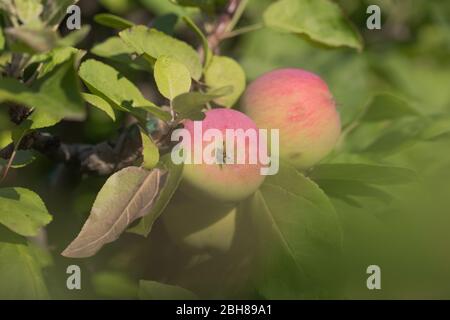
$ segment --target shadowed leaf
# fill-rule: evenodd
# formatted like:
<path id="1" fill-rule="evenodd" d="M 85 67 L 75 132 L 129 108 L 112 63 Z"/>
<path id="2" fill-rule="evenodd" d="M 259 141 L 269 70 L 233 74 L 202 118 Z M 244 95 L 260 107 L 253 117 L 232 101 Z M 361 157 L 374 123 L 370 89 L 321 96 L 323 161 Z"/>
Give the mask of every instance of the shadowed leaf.
<path id="1" fill-rule="evenodd" d="M 131 27 L 135 25 L 134 23 L 121 17 L 111 14 L 106 13 L 103 13 L 95 15 L 94 20 L 97 23 L 101 25 L 116 29 L 118 30 L 122 30 Z"/>
<path id="2" fill-rule="evenodd" d="M 139 283 L 139 299 L 144 300 L 196 300 L 198 299 L 195 294 L 188 290 L 178 286 L 170 285 L 158 282 L 152 281 L 141 280 Z"/>
<path id="3" fill-rule="evenodd" d="M 357 181 L 365 183 L 380 185 L 392 185 L 408 183 L 414 181 L 417 177 L 415 172 L 409 169 L 405 168 L 381 165 L 363 164 L 353 164 L 350 163 L 346 164 L 322 164 L 315 167 L 309 176 L 315 180 L 334 180 L 338 181 L 342 180 L 351 181 Z"/>
<path id="4" fill-rule="evenodd" d="M 257 233 L 258 240 L 256 273 L 258 290 L 260 294 L 269 299 L 291 299 L 301 297 L 305 292 L 314 293 L 320 283 L 324 283 L 332 280 L 330 276 L 334 267 L 333 263 L 339 254 L 342 243 L 341 227 L 335 210 L 327 196 L 316 184 L 288 165 L 282 164 L 277 175 L 268 177 L 262 187 L 248 202 Z"/>
<path id="5" fill-rule="evenodd" d="M 109 178 L 97 196 L 89 217 L 76 239 L 65 249 L 62 255 L 68 257 L 77 258 L 88 257 L 95 254 L 106 244 L 115 241 L 120 235 L 133 221 L 146 215 L 151 211 L 160 193 L 161 188 L 165 185 L 166 172 L 159 169 L 155 169 L 151 171 L 136 167 L 128 167 L 116 173 Z"/>
<path id="6" fill-rule="evenodd" d="M 175 165 L 172 161 L 169 153 L 161 158 L 163 164 L 168 173 L 167 181 L 161 191 L 161 193 L 157 201 L 148 214 L 141 219 L 137 225 L 126 231 L 137 234 L 147 237 L 150 232 L 155 221 L 161 214 L 164 210 L 178 188 L 180 182 L 182 177 L 183 165 Z"/>

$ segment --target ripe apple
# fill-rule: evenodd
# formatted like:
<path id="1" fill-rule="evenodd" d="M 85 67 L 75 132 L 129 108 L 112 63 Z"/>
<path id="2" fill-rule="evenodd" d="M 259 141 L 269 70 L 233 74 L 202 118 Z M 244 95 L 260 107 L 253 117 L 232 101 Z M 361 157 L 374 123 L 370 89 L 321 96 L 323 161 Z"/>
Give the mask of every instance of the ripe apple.
<path id="1" fill-rule="evenodd" d="M 184 127 L 192 138 L 190 142 L 186 140 L 184 146 L 190 145 L 191 155 L 191 161 L 185 162 L 181 189 L 190 194 L 205 201 L 209 199 L 221 202 L 236 203 L 248 197 L 256 191 L 264 180 L 265 176 L 261 174 L 261 164 L 258 158 L 260 146 L 265 153 L 267 146 L 259 143 L 258 129 L 252 120 L 244 114 L 236 110 L 220 108 L 207 111 L 205 119 L 200 123 L 189 120 L 184 123 Z M 213 140 L 208 141 L 196 138 L 199 133 L 197 129 L 201 123 L 202 133 L 212 129 L 222 134 L 223 140 L 219 147 L 213 150 L 211 158 L 220 159 L 234 159 L 233 163 L 227 162 L 223 164 L 217 163 L 209 164 L 204 161 L 195 164 L 194 149 L 201 146 L 203 151 L 210 147 Z M 243 133 L 250 129 L 257 135 L 256 146 Z M 232 138 L 227 136 L 227 129 L 243 130 Z M 234 143 L 234 156 L 227 152 L 226 146 L 230 142 Z M 239 163 L 236 158 L 239 152 L 246 157 L 244 162 Z M 256 157 L 257 161 L 251 163 L 250 159 Z M 241 139 L 241 145 L 237 140 Z"/>
<path id="2" fill-rule="evenodd" d="M 258 78 L 249 85 L 243 97 L 243 111 L 254 120 L 258 128 L 279 129 L 280 137 L 280 158 L 290 163 L 299 169 L 309 168 L 324 158 L 334 147 L 340 135 L 341 129 L 340 118 L 335 106 L 335 102 L 326 83 L 318 76 L 305 70 L 293 68 L 289 69 L 280 69 L 265 74 Z"/>

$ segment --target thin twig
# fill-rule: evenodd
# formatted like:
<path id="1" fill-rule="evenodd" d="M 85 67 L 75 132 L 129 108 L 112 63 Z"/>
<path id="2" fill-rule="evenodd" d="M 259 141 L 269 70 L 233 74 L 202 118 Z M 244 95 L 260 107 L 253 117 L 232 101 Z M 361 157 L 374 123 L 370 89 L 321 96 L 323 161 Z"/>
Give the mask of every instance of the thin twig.
<path id="1" fill-rule="evenodd" d="M 264 26 L 261 22 L 260 24 L 256 24 L 240 28 L 230 32 L 226 33 L 222 36 L 222 39 L 227 39 L 242 35 L 243 34 L 254 31 L 262 29 Z"/>
<path id="2" fill-rule="evenodd" d="M 248 1 L 236 0 L 230 0 L 224 12 L 219 17 L 212 32 L 207 37 L 210 49 L 217 54 L 219 51 L 219 46 L 222 39 L 223 35 L 231 30 L 229 26 L 232 22 L 234 24 L 238 23 L 234 19 L 235 14 L 240 6 L 240 4 Z"/>
<path id="3" fill-rule="evenodd" d="M 0 180 L 0 184 L 4 181 L 8 174 L 13 162 L 17 152 L 17 149 L 14 149 L 10 156 L 6 165 L 2 170 L 2 172 Z"/>

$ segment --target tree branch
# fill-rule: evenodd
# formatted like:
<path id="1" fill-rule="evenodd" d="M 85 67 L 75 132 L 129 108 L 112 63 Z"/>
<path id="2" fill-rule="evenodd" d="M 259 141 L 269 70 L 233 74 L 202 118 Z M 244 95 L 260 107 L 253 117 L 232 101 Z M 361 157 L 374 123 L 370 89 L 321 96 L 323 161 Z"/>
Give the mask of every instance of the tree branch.
<path id="1" fill-rule="evenodd" d="M 36 132 L 31 133 L 23 138 L 21 143 L 19 149 L 24 150 L 33 149 L 46 156 L 53 161 L 60 162 L 73 166 L 79 167 L 80 171 L 84 173 L 100 175 L 108 175 L 125 167 L 135 164 L 142 159 L 142 145 L 139 134 L 139 129 L 135 126 L 131 126 L 125 130 L 115 139 L 111 141 L 106 141 L 95 145 L 79 144 L 62 144 L 58 138 L 46 133 Z M 0 151 L 0 158 L 7 159 L 11 157 L 15 146 L 11 144 Z"/>
<path id="2" fill-rule="evenodd" d="M 217 54 L 219 51 L 219 47 L 221 40 L 222 42 L 223 37 L 229 30 L 231 23 L 235 21 L 234 16 L 240 6 L 242 0 L 230 0 L 225 10 L 219 17 L 212 31 L 207 37 L 210 49 Z"/>
<path id="3" fill-rule="evenodd" d="M 18 150 L 27 150 L 32 149 L 46 156 L 53 161 L 64 163 L 68 165 L 79 167 L 80 171 L 84 173 L 100 175 L 110 175 L 116 171 L 128 166 L 133 165 L 142 160 L 142 144 L 138 127 L 134 125 L 121 132 L 117 138 L 111 141 L 106 141 L 95 145 L 81 144 L 68 144 L 62 143 L 59 139 L 47 133 L 37 132 L 33 132 L 25 136 L 21 141 Z M 233 29 L 240 17 L 248 0 L 230 0 L 225 10 L 219 17 L 208 36 L 208 42 L 211 50 L 217 54 L 219 50 L 220 43 L 225 37 L 227 33 Z M 11 105 L 9 110 L 11 121 L 19 125 L 24 120 L 33 112 L 28 108 L 17 105 Z M 156 139 L 160 142 L 159 146 L 161 151 L 165 151 L 171 143 L 167 139 L 170 135 L 170 130 L 166 130 Z M 14 153 L 15 148 L 13 143 L 0 150 L 0 158 L 10 160 Z"/>

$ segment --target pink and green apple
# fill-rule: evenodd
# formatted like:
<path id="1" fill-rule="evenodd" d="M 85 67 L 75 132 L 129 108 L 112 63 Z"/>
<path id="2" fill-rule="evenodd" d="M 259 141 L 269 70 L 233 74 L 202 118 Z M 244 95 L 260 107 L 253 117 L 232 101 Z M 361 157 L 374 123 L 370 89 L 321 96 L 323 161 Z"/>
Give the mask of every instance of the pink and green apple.
<path id="1" fill-rule="evenodd" d="M 299 169 L 307 169 L 321 160 L 331 152 L 339 138 L 341 130 L 340 119 L 333 97 L 327 85 L 319 76 L 305 70 L 293 68 L 289 69 L 280 69 L 264 74 L 249 85 L 243 97 L 243 103 L 242 110 L 253 119 L 258 127 L 264 129 L 280 129 L 280 158 L 290 163 Z"/>
<path id="2" fill-rule="evenodd" d="M 264 177 L 261 173 L 261 165 L 259 161 L 253 164 L 248 160 L 254 157 L 258 158 L 259 150 L 259 142 L 256 146 L 250 146 L 251 140 L 244 137 L 239 137 L 244 139 L 246 145 L 241 145 L 242 149 L 234 150 L 234 163 L 227 163 L 221 164 L 217 163 L 211 164 L 203 162 L 195 164 L 192 160 L 184 165 L 183 177 L 181 188 L 188 193 L 204 200 L 212 199 L 217 201 L 233 203 L 238 202 L 248 197 L 255 192 L 264 181 Z M 214 129 L 223 136 L 223 144 L 221 149 L 215 149 L 215 157 L 221 157 L 225 160 L 229 155 L 226 151 L 226 146 L 228 137 L 226 133 L 227 129 L 237 130 L 242 129 L 240 134 L 244 134 L 248 130 L 258 133 L 258 129 L 253 121 L 246 115 L 236 110 L 220 108 L 220 109 L 207 110 L 205 119 L 200 123 L 203 133 L 210 129 Z M 192 158 L 194 158 L 193 153 L 198 144 L 203 144 L 202 149 L 204 150 L 211 145 L 211 141 L 200 141 L 195 139 L 191 139 L 190 143 L 186 142 L 190 147 Z M 184 127 L 191 137 L 195 137 L 196 133 L 196 125 L 193 121 L 189 120 L 184 123 Z M 238 152 L 243 152 L 246 160 L 245 163 L 237 163 L 236 156 Z M 235 135 L 233 145 L 238 146 Z"/>

